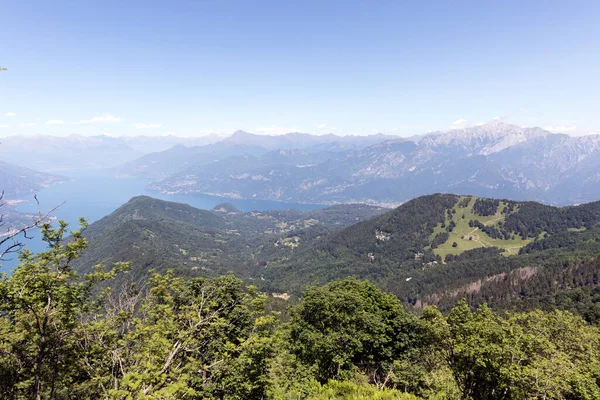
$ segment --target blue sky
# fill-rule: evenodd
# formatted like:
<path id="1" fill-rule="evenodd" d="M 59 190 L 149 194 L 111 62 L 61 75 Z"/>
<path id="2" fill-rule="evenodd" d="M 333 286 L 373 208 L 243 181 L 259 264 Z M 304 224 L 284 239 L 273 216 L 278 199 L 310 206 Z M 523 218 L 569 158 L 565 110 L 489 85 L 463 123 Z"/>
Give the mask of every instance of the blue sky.
<path id="1" fill-rule="evenodd" d="M 0 2 L 0 65 L 9 69 L 0 73 L 0 136 L 38 133 L 60 135 L 74 134 L 159 135 L 170 133 L 184 136 L 232 132 L 237 129 L 270 134 L 292 131 L 347 134 L 394 133 L 405 136 L 483 122 L 497 117 L 519 125 L 541 126 L 572 133 L 600 132 L 600 1 L 588 1 L 226 1 L 23 1 Z"/>

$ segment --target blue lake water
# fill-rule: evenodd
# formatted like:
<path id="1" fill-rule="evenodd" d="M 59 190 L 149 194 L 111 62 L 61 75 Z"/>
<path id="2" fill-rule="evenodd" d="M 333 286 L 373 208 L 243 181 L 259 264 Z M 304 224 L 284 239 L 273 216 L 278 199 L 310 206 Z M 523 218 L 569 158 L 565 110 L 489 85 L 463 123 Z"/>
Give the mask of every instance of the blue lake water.
<path id="1" fill-rule="evenodd" d="M 80 173 L 72 173 L 67 175 L 71 180 L 64 183 L 40 190 L 37 195 L 42 212 L 47 211 L 58 205 L 63 204 L 52 214 L 58 218 L 69 222 L 72 228 L 76 228 L 80 217 L 86 218 L 91 223 L 109 214 L 125 203 L 134 196 L 145 195 L 165 200 L 186 203 L 194 207 L 202 209 L 211 209 L 219 203 L 228 202 L 233 204 L 241 211 L 293 209 L 317 209 L 325 206 L 320 205 L 285 203 L 270 201 L 233 199 L 204 195 L 169 195 L 144 189 L 151 180 L 134 178 L 125 178 L 115 179 L 113 173 L 84 171 Z M 32 240 L 25 240 L 26 247 L 35 252 L 43 250 L 45 245 L 39 238 L 39 234 L 34 231 Z M 37 212 L 37 205 L 31 195 L 31 201 L 19 204 L 18 210 L 24 212 Z M 0 272 L 10 272 L 18 262 L 14 256 L 11 261 L 3 261 L 0 266 Z"/>

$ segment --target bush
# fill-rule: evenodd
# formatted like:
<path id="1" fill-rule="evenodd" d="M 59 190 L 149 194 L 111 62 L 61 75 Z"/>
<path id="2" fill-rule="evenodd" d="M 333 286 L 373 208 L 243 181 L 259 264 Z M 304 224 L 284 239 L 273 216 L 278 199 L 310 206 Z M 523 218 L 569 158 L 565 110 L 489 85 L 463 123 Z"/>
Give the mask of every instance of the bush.
<path id="1" fill-rule="evenodd" d="M 316 400 L 367 400 L 417 400 L 421 398 L 414 395 L 396 390 L 388 389 L 381 390 L 372 385 L 361 383 L 357 383 L 350 381 L 339 381 L 331 380 L 321 387 L 319 391 L 309 398 Z"/>

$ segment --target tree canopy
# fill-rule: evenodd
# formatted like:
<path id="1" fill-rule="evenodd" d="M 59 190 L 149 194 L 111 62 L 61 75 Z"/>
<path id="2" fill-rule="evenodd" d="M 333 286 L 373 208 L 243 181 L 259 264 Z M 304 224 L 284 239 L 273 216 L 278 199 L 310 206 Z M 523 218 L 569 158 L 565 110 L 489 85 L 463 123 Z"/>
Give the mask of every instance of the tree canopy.
<path id="1" fill-rule="evenodd" d="M 10 276 L 0 278 L 0 397 L 4 399 L 287 399 L 600 399 L 600 329 L 592 322 L 568 311 L 535 309 L 526 312 L 494 311 L 484 303 L 474 310 L 464 299 L 444 314 L 434 306 L 425 307 L 418 314 L 404 306 L 396 295 L 386 293 L 373 283 L 353 277 L 307 288 L 298 301 L 270 297 L 232 275 L 188 278 L 169 271 L 162 273 L 150 272 L 148 279 L 128 280 L 130 265 L 121 262 L 108 269 L 98 265 L 82 276 L 71 267 L 88 244 L 80 229 L 69 234 L 67 225 L 60 221 L 56 227 L 46 223 L 41 230 L 49 249 L 41 253 L 21 252 L 21 263 Z M 582 277 L 597 264 L 582 264 Z"/>

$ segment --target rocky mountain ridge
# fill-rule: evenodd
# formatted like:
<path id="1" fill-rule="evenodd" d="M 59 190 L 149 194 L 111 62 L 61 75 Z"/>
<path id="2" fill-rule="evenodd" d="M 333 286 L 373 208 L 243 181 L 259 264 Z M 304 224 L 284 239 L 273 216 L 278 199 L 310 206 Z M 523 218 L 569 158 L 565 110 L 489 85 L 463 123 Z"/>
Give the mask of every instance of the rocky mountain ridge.
<path id="1" fill-rule="evenodd" d="M 483 125 L 444 133 L 438 132 L 415 138 L 386 140 L 361 148 L 342 151 L 332 151 L 328 154 L 309 148 L 297 153 L 287 151 L 285 161 L 264 154 L 245 155 L 244 160 L 224 158 L 220 161 L 190 166 L 153 183 L 149 188 L 169 193 L 206 193 L 231 197 L 328 204 L 351 202 L 387 205 L 396 205 L 418 196 L 438 192 L 446 192 L 523 200 L 533 200 L 560 205 L 592 201 L 600 198 L 600 135 L 577 137 L 552 133 L 539 128 L 525 128 L 497 121 L 493 121 Z"/>

